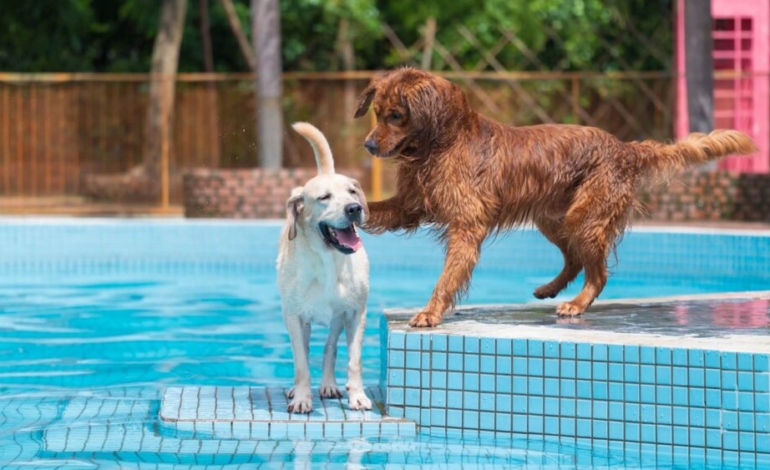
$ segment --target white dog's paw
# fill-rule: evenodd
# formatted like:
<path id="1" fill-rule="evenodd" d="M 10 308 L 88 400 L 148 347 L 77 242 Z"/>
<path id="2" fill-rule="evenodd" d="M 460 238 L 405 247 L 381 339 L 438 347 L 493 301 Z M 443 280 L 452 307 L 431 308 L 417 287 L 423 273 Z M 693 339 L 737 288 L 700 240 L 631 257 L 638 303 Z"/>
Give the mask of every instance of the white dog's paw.
<path id="1" fill-rule="evenodd" d="M 359 390 L 355 391 L 349 391 L 349 408 L 353 410 L 372 410 L 372 404 L 371 400 L 367 397 L 363 390 Z"/>
<path id="2" fill-rule="evenodd" d="M 340 390 L 336 384 L 332 383 L 333 384 L 322 384 L 320 388 L 320 396 L 324 398 L 340 398 L 343 396 L 343 392 Z"/>
<path id="3" fill-rule="evenodd" d="M 305 390 L 303 389 L 297 390 L 293 387 L 286 396 L 292 399 L 288 406 L 288 411 L 291 413 L 309 413 L 313 411 L 312 400 L 312 395 L 309 389 Z"/>

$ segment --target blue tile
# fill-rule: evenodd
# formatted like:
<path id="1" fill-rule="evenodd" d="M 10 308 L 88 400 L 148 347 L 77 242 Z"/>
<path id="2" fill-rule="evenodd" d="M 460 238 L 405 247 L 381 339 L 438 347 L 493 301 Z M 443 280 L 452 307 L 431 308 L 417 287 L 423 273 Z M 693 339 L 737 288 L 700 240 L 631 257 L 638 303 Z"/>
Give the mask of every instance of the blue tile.
<path id="1" fill-rule="evenodd" d="M 544 381 L 544 395 L 549 396 L 559 396 L 559 380 L 554 378 L 545 378 Z"/>
<path id="2" fill-rule="evenodd" d="M 667 405 L 657 405 L 656 408 L 656 420 L 657 424 L 673 424 L 673 414 L 672 407 Z"/>
<path id="3" fill-rule="evenodd" d="M 691 447 L 705 447 L 706 443 L 706 429 L 697 427 L 689 427 L 689 442 Z"/>
<path id="4" fill-rule="evenodd" d="M 581 360 L 590 361 L 592 358 L 592 345 L 587 343 L 578 343 L 576 346 L 577 353 L 576 357 Z"/>
<path id="5" fill-rule="evenodd" d="M 641 430 L 641 441 L 648 443 L 656 443 L 656 426 L 653 424 L 641 424 L 640 428 Z"/>
<path id="6" fill-rule="evenodd" d="M 738 450 L 738 433 L 733 431 L 725 431 L 722 435 L 722 442 L 725 450 Z"/>
<path id="7" fill-rule="evenodd" d="M 611 400 L 624 401 L 623 383 L 618 383 L 610 382 L 608 385 L 608 398 Z"/>
<path id="8" fill-rule="evenodd" d="M 722 352 L 721 357 L 721 368 L 725 370 L 737 370 L 737 354 L 734 352 Z"/>
<path id="9" fill-rule="evenodd" d="M 656 379 L 656 383 L 662 385 L 671 385 L 672 383 L 671 371 L 671 367 L 667 365 L 662 366 L 655 366 Z"/>
<path id="10" fill-rule="evenodd" d="M 651 365 L 641 365 L 639 369 L 640 371 L 640 382 L 646 384 L 653 384 L 656 382 L 655 373 L 655 366 Z"/>
<path id="11" fill-rule="evenodd" d="M 672 430 L 673 445 L 685 446 L 689 446 L 689 428 L 682 426 L 674 426 Z"/>
<path id="12" fill-rule="evenodd" d="M 496 373 L 499 374 L 510 375 L 512 372 L 512 361 L 511 357 L 505 356 L 496 356 Z"/>
<path id="13" fill-rule="evenodd" d="M 480 409 L 483 411 L 495 411 L 495 399 L 493 393 L 480 393 Z"/>
<path id="14" fill-rule="evenodd" d="M 749 353 L 738 353 L 737 362 L 737 366 L 738 370 L 745 371 L 753 371 L 753 355 Z"/>
<path id="15" fill-rule="evenodd" d="M 584 437 L 588 438 L 591 437 L 592 430 L 591 421 L 590 419 L 576 419 L 576 435 L 579 437 Z"/>
<path id="16" fill-rule="evenodd" d="M 513 339 L 513 355 L 516 357 L 527 357 L 527 339 Z"/>
<path id="17" fill-rule="evenodd" d="M 513 413 L 527 413 L 528 407 L 527 395 L 513 395 L 512 403 Z"/>
<path id="18" fill-rule="evenodd" d="M 624 387 L 624 395 L 627 402 L 640 402 L 640 385 L 633 383 L 627 383 Z"/>
<path id="19" fill-rule="evenodd" d="M 593 361 L 608 361 L 608 345 L 604 344 L 593 344 L 592 347 L 592 357 Z"/>
<path id="20" fill-rule="evenodd" d="M 622 382 L 624 378 L 624 368 L 622 363 L 614 363 L 610 362 L 608 365 L 608 371 L 609 381 Z"/>
<path id="21" fill-rule="evenodd" d="M 610 401 L 608 404 L 608 416 L 610 420 L 619 421 L 624 421 L 624 405 L 622 402 L 614 401 Z"/>
<path id="22" fill-rule="evenodd" d="M 759 413 L 754 415 L 754 419 L 755 427 L 757 432 L 766 433 L 770 433 L 770 415 L 763 413 Z M 767 437 L 770 439 L 770 436 Z"/>
<path id="23" fill-rule="evenodd" d="M 387 399 L 389 404 L 394 405 L 404 405 L 404 388 L 388 387 L 388 395 Z"/>
<path id="24" fill-rule="evenodd" d="M 527 387 L 527 377 L 519 377 L 515 376 L 512 381 L 513 385 L 513 393 L 518 394 L 528 394 Z"/>
<path id="25" fill-rule="evenodd" d="M 576 402 L 576 412 L 578 417 L 585 418 L 590 418 L 592 415 L 592 404 L 591 400 L 582 399 L 578 399 Z"/>
<path id="26" fill-rule="evenodd" d="M 640 408 L 640 404 L 626 403 L 625 406 L 625 417 L 627 421 L 633 422 L 637 422 L 641 421 Z"/>
<path id="27" fill-rule="evenodd" d="M 480 382 L 480 390 L 486 392 L 491 392 L 495 390 L 495 376 L 490 374 L 480 374 L 479 378 Z"/>
<path id="28" fill-rule="evenodd" d="M 495 383 L 496 391 L 499 393 L 508 393 L 508 394 L 512 393 L 512 380 L 510 376 L 506 375 L 498 375 L 494 377 L 496 379 Z"/>
<path id="29" fill-rule="evenodd" d="M 449 389 L 457 390 L 461 390 L 463 387 L 463 374 L 459 372 L 448 372 L 447 377 L 447 384 Z"/>
<path id="30" fill-rule="evenodd" d="M 561 398 L 560 401 L 560 412 L 562 416 L 573 417 L 576 415 L 576 400 L 572 398 Z"/>
<path id="31" fill-rule="evenodd" d="M 555 416 L 546 416 L 544 419 L 544 433 L 547 435 L 559 435 L 559 418 Z"/>
<path id="32" fill-rule="evenodd" d="M 480 340 L 478 337 L 470 336 L 464 336 L 464 352 L 467 354 L 478 354 L 480 351 Z"/>
<path id="33" fill-rule="evenodd" d="M 642 364 L 655 364 L 655 348 L 650 346 L 640 346 L 639 362 Z"/>
<path id="34" fill-rule="evenodd" d="M 689 426 L 689 412 L 688 408 L 684 407 L 674 406 L 672 409 L 672 415 L 673 413 L 672 420 L 674 425 Z"/>
<path id="35" fill-rule="evenodd" d="M 599 420 L 594 420 L 592 423 L 593 439 L 608 439 L 608 425 L 607 421 Z"/>
<path id="36" fill-rule="evenodd" d="M 502 413 L 497 413 L 495 416 L 495 427 L 497 431 L 508 432 L 512 432 L 512 417 L 510 414 Z"/>
<path id="37" fill-rule="evenodd" d="M 528 375 L 533 376 L 538 376 L 542 377 L 544 372 L 544 366 L 543 359 L 539 358 L 530 358 L 528 361 Z"/>
<path id="38" fill-rule="evenodd" d="M 722 395 L 722 405 L 724 409 L 731 410 L 738 410 L 738 392 L 730 390 L 723 390 Z"/>
<path id="39" fill-rule="evenodd" d="M 735 390 L 738 388 L 737 381 L 737 372 L 733 370 L 723 370 L 721 373 L 721 381 L 723 390 Z"/>
<path id="40" fill-rule="evenodd" d="M 496 354 L 499 356 L 511 356 L 512 352 L 512 341 L 513 340 L 509 339 L 500 338 L 496 340 Z"/>
<path id="41" fill-rule="evenodd" d="M 756 436 L 755 447 L 757 452 L 761 452 L 766 454 L 770 454 L 770 436 L 766 433 L 757 433 Z M 762 467 L 765 468 L 770 468 L 770 467 Z"/>
<path id="42" fill-rule="evenodd" d="M 531 414 L 540 414 L 540 415 L 544 414 L 544 404 L 543 397 L 537 396 L 528 396 L 528 412 Z"/>
<path id="43" fill-rule="evenodd" d="M 754 382 L 753 380 L 754 376 L 753 372 L 744 372 L 742 371 L 737 373 L 737 384 L 738 390 L 743 391 L 754 391 Z"/>
<path id="44" fill-rule="evenodd" d="M 689 404 L 689 398 L 688 389 L 685 387 L 678 387 L 674 386 L 672 389 L 672 403 L 675 405 L 685 405 L 685 406 Z"/>
<path id="45" fill-rule="evenodd" d="M 654 405 L 641 405 L 640 410 L 640 419 L 642 423 L 656 423 L 656 409 Z"/>
<path id="46" fill-rule="evenodd" d="M 464 362 L 462 354 L 456 353 L 448 353 L 448 362 L 447 366 L 448 370 L 453 371 L 463 371 Z"/>
<path id="47" fill-rule="evenodd" d="M 447 425 L 447 410 L 443 409 L 431 409 L 430 412 L 430 426 L 438 426 L 443 427 Z"/>
<path id="48" fill-rule="evenodd" d="M 754 407 L 756 412 L 761 413 L 765 413 L 770 412 L 770 394 L 766 393 L 755 393 L 755 403 Z"/>
<path id="49" fill-rule="evenodd" d="M 562 436 L 576 436 L 576 420 L 573 418 L 569 418 L 561 417 L 559 420 L 559 434 Z"/>
<path id="50" fill-rule="evenodd" d="M 463 336 L 450 335 L 448 338 L 448 351 L 454 353 L 463 353 L 464 351 L 463 341 L 464 337 Z"/>
<path id="51" fill-rule="evenodd" d="M 626 422 L 624 428 L 625 428 L 624 437 L 627 442 L 641 442 L 640 428 L 640 424 L 631 422 Z"/>
<path id="52" fill-rule="evenodd" d="M 475 354 L 464 354 L 464 372 L 479 372 L 479 355 Z"/>
<path id="53" fill-rule="evenodd" d="M 430 368 L 434 370 L 447 370 L 447 355 L 442 352 L 440 353 L 433 353 L 431 357 L 431 364 Z"/>
<path id="54" fill-rule="evenodd" d="M 463 408 L 467 410 L 479 410 L 479 395 L 477 392 L 465 391 L 463 394 Z"/>
<path id="55" fill-rule="evenodd" d="M 528 380 L 528 393 L 531 395 L 543 395 L 544 389 L 544 385 L 543 378 L 539 377 L 530 377 Z"/>
<path id="56" fill-rule="evenodd" d="M 518 433 L 527 433 L 527 415 L 515 414 L 514 413 L 512 421 L 513 432 Z"/>
<path id="57" fill-rule="evenodd" d="M 689 388 L 689 396 L 688 398 L 690 406 L 705 407 L 705 390 L 697 388 Z"/>
<path id="58" fill-rule="evenodd" d="M 404 351 L 400 350 L 390 349 L 388 356 L 388 366 L 391 368 L 404 368 L 405 364 L 404 357 Z"/>
<path id="59" fill-rule="evenodd" d="M 405 407 L 404 417 L 409 420 L 419 422 L 420 420 L 420 408 L 416 407 Z"/>
<path id="60" fill-rule="evenodd" d="M 675 385 L 684 386 L 688 386 L 688 369 L 685 367 L 672 367 L 672 383 Z"/>
<path id="61" fill-rule="evenodd" d="M 405 376 L 404 370 L 400 369 L 390 369 L 389 374 L 388 386 L 404 386 Z"/>
<path id="62" fill-rule="evenodd" d="M 604 381 L 608 380 L 608 366 L 606 362 L 593 362 L 592 373 L 592 378 L 595 380 L 600 380 Z"/>
<path id="63" fill-rule="evenodd" d="M 527 375 L 527 361 L 526 357 L 513 357 L 513 373 L 516 375 L 520 375 L 524 376 Z"/>
<path id="64" fill-rule="evenodd" d="M 712 350 L 708 350 L 704 352 L 705 358 L 704 363 L 706 368 L 710 368 L 719 369 L 721 368 L 721 352 Z"/>
<path id="65" fill-rule="evenodd" d="M 608 383 L 600 381 L 591 381 L 592 396 L 594 399 L 601 400 L 608 400 Z"/>
<path id="66" fill-rule="evenodd" d="M 669 405 L 672 404 L 672 387 L 665 385 L 659 385 L 655 387 L 656 397 L 656 402 L 659 404 Z"/>
<path id="67" fill-rule="evenodd" d="M 572 397 L 576 396 L 576 381 L 569 379 L 561 379 L 559 382 L 561 395 L 567 397 Z"/>
<path id="68" fill-rule="evenodd" d="M 407 350 L 405 357 L 405 368 L 410 369 L 421 369 L 421 356 L 419 350 L 415 351 Z M 423 366 L 428 368 L 428 364 L 424 364 Z"/>
<path id="69" fill-rule="evenodd" d="M 561 377 L 568 378 L 576 378 L 576 361 L 567 359 L 569 360 L 561 360 L 560 369 L 560 373 Z"/>
<path id="70" fill-rule="evenodd" d="M 770 374 L 766 373 L 755 373 L 754 378 L 754 387 L 756 392 L 761 392 L 766 393 L 770 391 Z"/>
<path id="71" fill-rule="evenodd" d="M 404 394 L 404 405 L 409 406 L 421 406 L 421 394 L 419 389 L 413 388 L 406 388 Z"/>
<path id="72" fill-rule="evenodd" d="M 481 338 L 480 342 L 481 354 L 490 355 L 496 355 L 495 339 L 491 338 Z"/>
<path id="73" fill-rule="evenodd" d="M 577 378 L 582 379 L 592 379 L 592 363 L 589 361 L 584 361 L 578 360 L 576 366 Z"/>
<path id="74" fill-rule="evenodd" d="M 423 351 L 430 351 L 432 348 L 431 344 L 432 336 L 433 335 L 427 334 L 422 334 L 421 337 L 422 335 L 421 347 Z"/>
<path id="75" fill-rule="evenodd" d="M 431 349 L 434 351 L 438 351 L 443 352 L 447 350 L 447 336 L 440 334 L 433 334 L 431 340 Z"/>
<path id="76" fill-rule="evenodd" d="M 407 369 L 405 373 L 405 386 L 410 387 L 419 388 L 421 385 L 421 375 L 419 370 L 413 370 Z"/>
<path id="77" fill-rule="evenodd" d="M 551 397 L 546 397 L 544 400 L 544 414 L 549 415 L 559 415 L 559 398 Z"/>
<path id="78" fill-rule="evenodd" d="M 422 334 L 413 333 L 411 334 L 406 334 L 406 350 L 414 350 L 419 351 L 421 348 Z"/>
<path id="79" fill-rule="evenodd" d="M 588 399 L 592 398 L 592 391 L 591 382 L 587 380 L 580 380 L 576 381 L 577 389 L 576 397 Z"/>
<path id="80" fill-rule="evenodd" d="M 705 355 L 703 350 L 697 349 L 690 349 L 688 352 L 688 366 L 692 368 L 694 367 L 699 368 L 704 367 L 705 359 Z"/>
<path id="81" fill-rule="evenodd" d="M 624 365 L 624 381 L 626 382 L 639 383 L 640 376 L 639 373 L 639 366 L 635 364 L 628 363 Z"/>
<path id="82" fill-rule="evenodd" d="M 711 408 L 721 408 L 721 394 L 722 396 L 721 390 L 717 389 L 706 389 L 705 394 L 706 403 L 706 407 Z"/>
<path id="83" fill-rule="evenodd" d="M 609 411 L 608 402 L 601 400 L 594 400 L 592 403 L 593 407 L 592 412 L 592 417 L 595 421 L 598 420 L 608 420 Z"/>
<path id="84" fill-rule="evenodd" d="M 447 407 L 447 392 L 444 390 L 433 388 L 430 391 L 430 406 L 433 407 L 443 408 Z"/>
<path id="85" fill-rule="evenodd" d="M 705 387 L 705 382 L 704 373 L 705 369 L 695 367 L 691 367 L 688 371 L 688 380 L 690 387 Z"/>
<path id="86" fill-rule="evenodd" d="M 559 361 L 556 359 L 545 359 L 544 364 L 544 375 L 547 377 L 559 377 Z"/>
<path id="87" fill-rule="evenodd" d="M 479 429 L 479 415 L 478 411 L 464 410 L 463 413 L 463 429 Z"/>
<path id="88" fill-rule="evenodd" d="M 495 397 L 496 402 L 495 406 L 497 411 L 500 413 L 508 413 L 512 412 L 512 395 L 498 393 Z"/>
<path id="89" fill-rule="evenodd" d="M 756 448 L 755 443 L 755 434 L 750 432 L 739 432 L 739 450 L 747 452 L 754 452 Z"/>
<path id="90" fill-rule="evenodd" d="M 405 334 L 402 332 L 394 331 L 390 333 L 389 340 L 389 348 L 394 349 L 404 349 L 405 345 Z"/>
<path id="91" fill-rule="evenodd" d="M 576 344 L 569 342 L 561 342 L 560 345 L 560 357 L 563 359 L 576 359 Z"/>
<path id="92" fill-rule="evenodd" d="M 664 425 L 656 425 L 656 442 L 663 444 L 673 444 L 673 430 L 672 426 Z"/>
<path id="93" fill-rule="evenodd" d="M 656 347 L 656 364 L 663 365 L 671 365 L 672 359 L 672 349 L 665 347 Z"/>
<path id="94" fill-rule="evenodd" d="M 462 411 L 458 410 L 449 409 L 447 412 L 447 426 L 452 427 L 459 428 L 463 428 L 462 415 Z"/>
<path id="95" fill-rule="evenodd" d="M 754 368 L 754 372 L 770 372 L 770 355 L 766 354 L 755 354 L 753 358 Z"/>
<path id="96" fill-rule="evenodd" d="M 739 430 L 744 432 L 749 431 L 755 431 L 755 425 L 756 423 L 755 418 L 755 414 L 751 412 L 739 412 L 738 415 Z"/>
<path id="97" fill-rule="evenodd" d="M 738 409 L 742 411 L 754 411 L 755 407 L 754 402 L 754 396 L 755 396 L 753 392 L 738 392 Z"/>
<path id="98" fill-rule="evenodd" d="M 721 371 L 717 369 L 705 369 L 705 386 L 708 388 L 721 388 Z"/>
<path id="99" fill-rule="evenodd" d="M 656 398 L 655 389 L 655 385 L 640 385 L 639 389 L 640 391 L 640 401 L 643 403 L 654 403 Z"/>
<path id="100" fill-rule="evenodd" d="M 705 427 L 712 428 L 722 428 L 722 411 L 717 409 L 705 409 Z M 702 411 L 701 409 L 697 409 Z M 692 412 L 691 415 L 692 418 Z"/>
<path id="101" fill-rule="evenodd" d="M 675 348 L 672 351 L 672 364 L 676 366 L 687 366 L 688 360 L 687 349 Z"/>
<path id="102" fill-rule="evenodd" d="M 544 353 L 544 344 L 542 340 L 538 340 L 530 339 L 528 342 L 528 355 L 531 357 L 543 357 Z"/>
<path id="103" fill-rule="evenodd" d="M 483 412 L 479 414 L 479 428 L 483 430 L 495 430 L 496 421 L 494 413 L 487 412 Z"/>
<path id="104" fill-rule="evenodd" d="M 623 345 L 616 345 L 608 345 L 608 362 L 624 362 Z"/>
<path id="105" fill-rule="evenodd" d="M 544 417 L 541 415 L 527 415 L 527 421 L 528 433 L 533 434 L 544 434 Z"/>
<path id="106" fill-rule="evenodd" d="M 543 353 L 544 357 L 549 358 L 559 358 L 560 346 L 559 342 L 553 341 L 545 341 L 543 345 L 544 349 Z"/>

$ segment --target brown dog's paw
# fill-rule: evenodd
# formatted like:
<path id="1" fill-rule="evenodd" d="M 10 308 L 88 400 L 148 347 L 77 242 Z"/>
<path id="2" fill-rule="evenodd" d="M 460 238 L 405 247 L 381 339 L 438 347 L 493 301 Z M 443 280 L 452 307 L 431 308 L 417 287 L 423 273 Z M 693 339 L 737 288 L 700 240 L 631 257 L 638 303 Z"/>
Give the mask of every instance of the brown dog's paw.
<path id="1" fill-rule="evenodd" d="M 564 302 L 557 307 L 557 314 L 561 316 L 575 316 L 583 314 L 585 310 L 585 308 L 571 302 Z"/>
<path id="2" fill-rule="evenodd" d="M 438 314 L 428 311 L 423 311 L 414 316 L 409 322 L 410 326 L 415 327 L 435 327 L 440 323 L 442 319 L 442 315 Z"/>
<path id="3" fill-rule="evenodd" d="M 559 292 L 557 289 L 549 284 L 546 284 L 535 289 L 533 293 L 534 296 L 539 299 L 553 298 L 557 296 Z"/>

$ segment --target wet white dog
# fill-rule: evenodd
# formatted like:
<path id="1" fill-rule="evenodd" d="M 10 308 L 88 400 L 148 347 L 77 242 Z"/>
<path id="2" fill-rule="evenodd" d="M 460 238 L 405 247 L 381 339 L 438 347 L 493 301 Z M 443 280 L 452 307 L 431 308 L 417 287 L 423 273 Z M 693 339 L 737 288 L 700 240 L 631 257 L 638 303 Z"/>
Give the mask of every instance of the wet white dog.
<path id="1" fill-rule="evenodd" d="M 321 397 L 342 397 L 342 391 L 338 388 L 334 373 L 338 339 L 343 328 L 346 332 L 349 357 L 347 386 L 350 409 L 371 409 L 371 401 L 365 394 L 361 378 L 361 350 L 366 317 L 365 306 L 369 289 L 369 266 L 368 259 L 355 227 L 365 222 L 367 211 L 366 199 L 360 186 L 355 180 L 335 173 L 333 159 L 327 139 L 317 128 L 307 123 L 294 123 L 293 128 L 307 139 L 313 148 L 319 173 L 302 187 L 294 189 L 287 203 L 287 219 L 280 238 L 277 264 L 279 289 L 282 299 L 283 316 L 290 336 L 295 366 L 295 385 L 289 393 L 289 412 L 308 413 L 313 409 L 308 358 L 311 323 L 320 324 L 331 328 L 324 348 L 323 374 L 320 392 Z"/>

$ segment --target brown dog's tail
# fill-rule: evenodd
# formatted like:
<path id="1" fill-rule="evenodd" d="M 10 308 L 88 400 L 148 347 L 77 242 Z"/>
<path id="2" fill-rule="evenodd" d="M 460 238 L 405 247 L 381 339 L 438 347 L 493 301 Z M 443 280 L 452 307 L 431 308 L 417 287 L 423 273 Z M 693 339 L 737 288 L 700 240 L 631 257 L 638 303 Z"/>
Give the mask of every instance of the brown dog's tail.
<path id="1" fill-rule="evenodd" d="M 715 130 L 709 134 L 693 133 L 673 144 L 665 144 L 650 140 L 630 143 L 637 151 L 642 172 L 660 175 L 666 175 L 686 168 L 690 166 L 705 163 L 732 154 L 744 155 L 753 153 L 758 150 L 754 143 L 746 134 L 732 130 Z"/>

